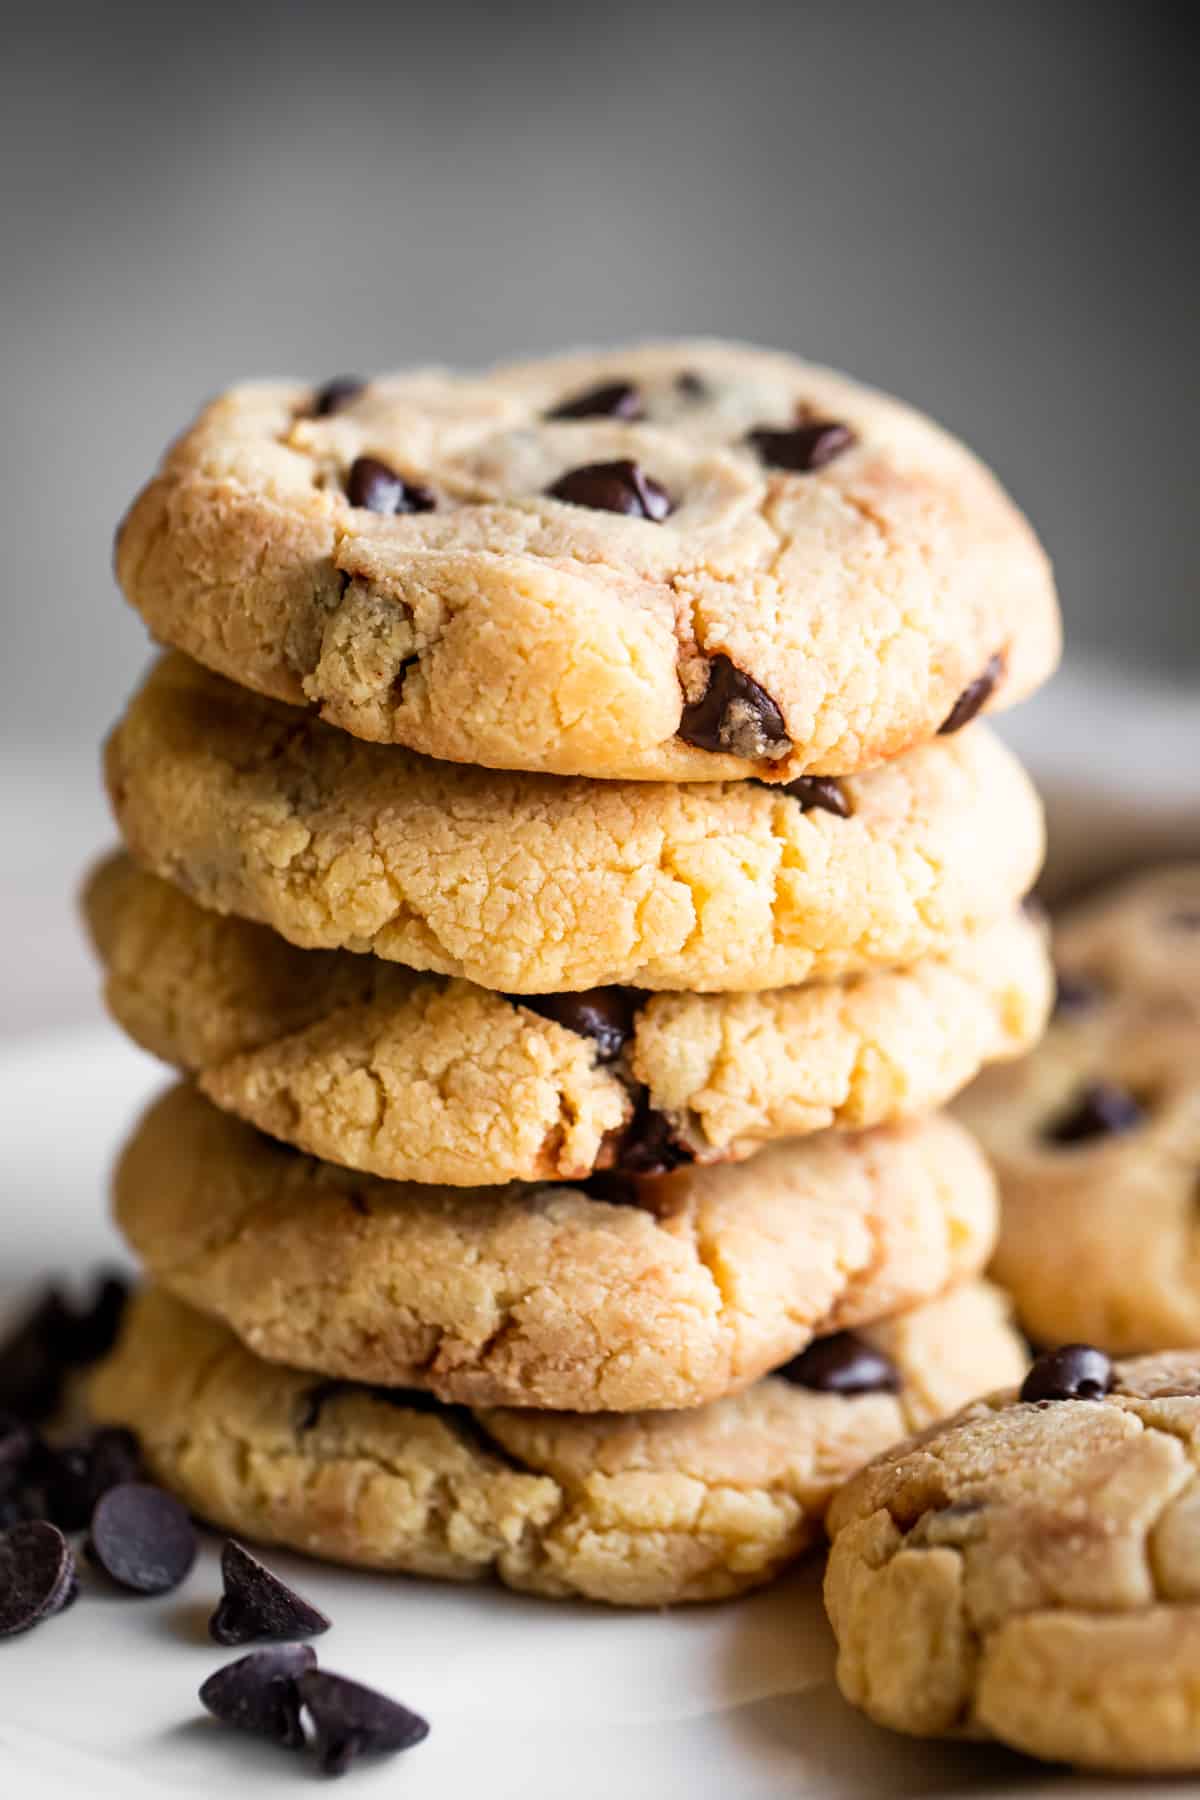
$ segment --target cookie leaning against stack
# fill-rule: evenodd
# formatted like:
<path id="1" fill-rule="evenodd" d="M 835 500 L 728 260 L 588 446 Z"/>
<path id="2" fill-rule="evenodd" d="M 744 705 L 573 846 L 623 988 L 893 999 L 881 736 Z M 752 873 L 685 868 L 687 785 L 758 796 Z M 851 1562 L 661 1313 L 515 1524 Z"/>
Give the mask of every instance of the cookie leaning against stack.
<path id="1" fill-rule="evenodd" d="M 116 1179 L 117 1218 L 154 1282 L 93 1389 L 98 1414 L 136 1427 L 157 1474 L 215 1520 L 340 1559 L 644 1605 L 711 1597 L 762 1581 L 814 1536 L 836 1482 L 896 1436 L 1020 1371 L 1022 1354 L 995 1294 L 977 1284 L 995 1235 L 992 1178 L 966 1133 L 933 1115 L 985 1063 L 1018 1055 L 1038 1037 L 1051 999 L 1043 932 L 1020 908 L 1043 854 L 1040 807 L 1024 773 L 976 715 L 1031 692 L 1058 656 L 1057 612 L 1046 562 L 1022 517 L 968 452 L 907 408 L 789 358 L 719 345 L 686 344 L 527 365 L 467 379 L 434 372 L 312 389 L 243 388 L 208 408 L 134 505 L 117 540 L 121 585 L 171 652 L 152 670 L 109 741 L 106 776 L 126 851 L 94 873 L 84 903 L 114 1013 L 136 1039 L 193 1078 L 152 1107 L 125 1152 Z"/>

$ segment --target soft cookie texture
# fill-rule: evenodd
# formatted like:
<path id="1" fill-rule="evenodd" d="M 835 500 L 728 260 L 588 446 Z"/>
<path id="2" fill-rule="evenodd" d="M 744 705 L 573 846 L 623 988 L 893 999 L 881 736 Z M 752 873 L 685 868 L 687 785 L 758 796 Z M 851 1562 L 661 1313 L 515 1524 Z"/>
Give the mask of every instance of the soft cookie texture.
<path id="1" fill-rule="evenodd" d="M 209 907 L 266 923 L 300 947 L 362 951 L 513 994 L 573 990 L 614 983 L 661 989 L 752 990 L 913 963 L 1009 912 L 1040 868 L 1044 834 L 1038 800 L 1021 767 L 984 725 L 933 741 L 893 763 L 840 784 L 846 816 L 759 783 L 689 784 L 601 783 L 470 769 L 355 740 L 292 708 L 247 693 L 176 654 L 155 666 L 108 743 L 107 782 L 122 835 L 138 860 Z"/>
<path id="2" fill-rule="evenodd" d="M 200 1515 L 236 1534 L 353 1565 L 461 1581 L 494 1576 L 511 1587 L 551 1597 L 576 1595 L 613 1604 L 651 1606 L 722 1598 L 761 1584 L 819 1537 L 824 1510 L 838 1481 L 887 1443 L 994 1382 L 1020 1378 L 1023 1355 L 996 1292 L 977 1283 L 860 1335 L 895 1368 L 897 1392 L 817 1392 L 781 1378 L 765 1379 L 737 1397 L 686 1413 L 580 1415 L 444 1407 L 423 1396 L 335 1383 L 259 1361 L 223 1327 L 155 1290 L 134 1299 L 116 1351 L 90 1381 L 90 1402 L 97 1419 L 136 1430 L 151 1472 Z"/>
<path id="3" fill-rule="evenodd" d="M 312 1154 L 392 1179 L 459 1184 L 580 1177 L 628 1158 L 646 1164 L 645 1108 L 666 1127 L 661 1153 L 667 1160 L 741 1160 L 765 1141 L 837 1127 L 859 1129 L 932 1110 L 958 1091 L 985 1060 L 1020 1055 L 1041 1034 L 1052 987 L 1043 929 L 1021 911 L 962 940 L 948 954 L 904 971 L 751 995 L 669 995 L 607 988 L 563 999 L 557 1019 L 464 982 L 417 974 L 371 956 L 298 950 L 263 926 L 209 912 L 119 854 L 97 867 L 84 892 L 85 915 L 107 974 L 107 1000 L 113 1015 L 140 1044 L 199 1077 L 202 1090 L 221 1107 Z"/>
<path id="4" fill-rule="evenodd" d="M 122 524 L 115 553 L 118 579 L 156 637 L 253 689 L 296 704 L 308 700 L 347 732 L 457 761 L 565 774 L 678 780 L 857 772 L 928 738 L 964 704 L 1010 705 L 1041 683 L 1058 660 L 1059 622 L 1049 564 L 1027 524 L 981 463 L 943 431 L 896 401 L 783 355 L 716 343 L 678 343 L 525 363 L 470 377 L 426 370 L 382 378 L 346 394 L 281 383 L 239 387 L 209 406 L 173 448 Z"/>
<path id="5" fill-rule="evenodd" d="M 1081 1012 L 1093 1001 L 1123 997 L 1152 1005 L 1185 1006 L 1200 1018 L 1200 862 L 1181 862 L 1143 870 L 1065 911 L 1055 922 L 1055 953 L 1066 984 L 1063 1012 Z"/>
<path id="6" fill-rule="evenodd" d="M 381 1181 L 284 1149 L 181 1085 L 151 1107 L 125 1150 L 114 1178 L 118 1225 L 154 1279 L 176 1296 L 226 1321 L 259 1356 L 334 1376 L 429 1389 L 443 1400 L 589 1410 L 691 1407 L 742 1387 L 804 1349 L 812 1339 L 916 1304 L 979 1272 L 993 1247 L 996 1205 L 990 1172 L 967 1133 L 943 1118 L 860 1134 L 827 1133 L 770 1147 L 745 1164 L 686 1169 L 662 1178 L 600 1177 L 592 1190 L 564 1185 L 452 1188 Z"/>
<path id="7" fill-rule="evenodd" d="M 1200 1770 L 1200 1357 L 1176 1351 L 1116 1365 L 1114 1390 L 1102 1398 L 1021 1402 L 1011 1389 L 970 1407 L 955 1420 L 883 1455 L 836 1496 L 828 1516 L 833 1545 L 826 1583 L 827 1608 L 839 1643 L 838 1679 L 845 1696 L 880 1723 L 915 1735 L 984 1734 L 1044 1758 L 1126 1773 Z"/>

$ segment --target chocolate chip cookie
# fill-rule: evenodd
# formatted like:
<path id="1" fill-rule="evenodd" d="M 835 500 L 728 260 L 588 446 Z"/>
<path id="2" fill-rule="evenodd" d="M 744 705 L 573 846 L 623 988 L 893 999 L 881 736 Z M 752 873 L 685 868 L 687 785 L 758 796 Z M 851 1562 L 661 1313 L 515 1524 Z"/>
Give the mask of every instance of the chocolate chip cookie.
<path id="1" fill-rule="evenodd" d="M 602 1416 L 442 1406 L 424 1393 L 325 1381 L 256 1359 L 224 1328 L 157 1290 L 137 1297 L 114 1355 L 91 1380 L 90 1399 L 96 1417 L 134 1428 L 154 1476 L 175 1490 L 195 1512 L 238 1535 L 373 1569 L 461 1580 L 494 1576 L 511 1587 L 547 1596 L 579 1595 L 611 1604 L 653 1606 L 720 1598 L 760 1585 L 820 1536 L 823 1512 L 838 1481 L 883 1445 L 991 1383 L 1020 1378 L 1023 1356 L 995 1291 L 975 1283 L 889 1323 L 835 1340 L 738 1396 L 689 1412 Z"/>
<path id="2" fill-rule="evenodd" d="M 510 993 L 540 993 L 613 984 L 699 991 L 770 988 L 914 962 L 947 951 L 952 940 L 1008 913 L 1036 876 L 1043 849 L 1041 810 L 1031 784 L 1011 754 L 980 723 L 814 796 L 744 781 L 716 784 L 600 782 L 472 769 L 358 741 L 293 708 L 247 693 L 176 654 L 153 669 L 108 744 L 108 784 L 121 831 L 137 859 L 211 908 L 263 922 L 300 947 L 364 951 Z"/>

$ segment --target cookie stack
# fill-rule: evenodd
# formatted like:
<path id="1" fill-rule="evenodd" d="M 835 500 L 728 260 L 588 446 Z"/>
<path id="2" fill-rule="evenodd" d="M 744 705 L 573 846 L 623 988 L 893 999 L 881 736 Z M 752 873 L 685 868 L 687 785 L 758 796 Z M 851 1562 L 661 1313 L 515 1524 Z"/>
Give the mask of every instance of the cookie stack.
<path id="1" fill-rule="evenodd" d="M 979 1279 L 996 1227 L 992 1177 L 968 1133 L 936 1112 L 987 1062 L 1020 1054 L 1041 1032 L 1051 988 L 1041 929 L 1020 907 L 1043 854 L 1040 807 L 1023 771 L 976 714 L 1022 698 L 1052 670 L 1059 643 L 1053 584 L 1036 539 L 989 475 L 951 438 L 899 404 L 779 354 L 695 342 L 529 364 L 470 378 L 429 371 L 367 383 L 240 388 L 208 408 L 135 503 L 117 539 L 120 583 L 167 651 L 109 741 L 107 778 L 125 849 L 93 874 L 85 904 L 115 1017 L 187 1078 L 149 1110 L 116 1171 L 117 1218 L 151 1279 L 92 1392 L 98 1415 L 136 1427 L 156 1474 L 217 1523 L 343 1561 L 641 1605 L 723 1596 L 765 1579 L 818 1534 L 830 1492 L 874 1451 L 1024 1366 L 1002 1302 Z"/>

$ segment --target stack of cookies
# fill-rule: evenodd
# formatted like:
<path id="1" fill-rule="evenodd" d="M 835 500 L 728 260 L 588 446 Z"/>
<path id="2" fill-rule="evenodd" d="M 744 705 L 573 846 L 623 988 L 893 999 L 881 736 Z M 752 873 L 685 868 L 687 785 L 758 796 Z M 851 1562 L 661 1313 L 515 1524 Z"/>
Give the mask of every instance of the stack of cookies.
<path id="1" fill-rule="evenodd" d="M 111 737 L 106 773 L 125 849 L 92 876 L 85 903 L 115 1017 L 185 1076 L 142 1120 L 116 1171 L 116 1215 L 150 1280 L 92 1391 L 97 1415 L 135 1427 L 156 1476 L 216 1523 L 341 1561 L 639 1605 L 720 1597 L 764 1580 L 819 1534 L 830 1493 L 871 1454 L 978 1392 L 1020 1377 L 1024 1356 L 999 1297 L 979 1280 L 996 1231 L 993 1179 L 971 1136 L 937 1111 L 986 1063 L 1021 1054 L 1042 1030 L 1051 987 L 1042 929 L 1021 907 L 1043 855 L 1040 807 L 1024 772 L 977 715 L 1028 694 L 1054 667 L 1059 625 L 1048 565 L 1028 527 L 985 470 L 945 433 L 898 404 L 779 354 L 694 342 L 528 364 L 470 378 L 427 371 L 378 381 L 240 388 L 207 408 L 133 506 L 117 542 L 120 583 L 167 650 Z"/>

